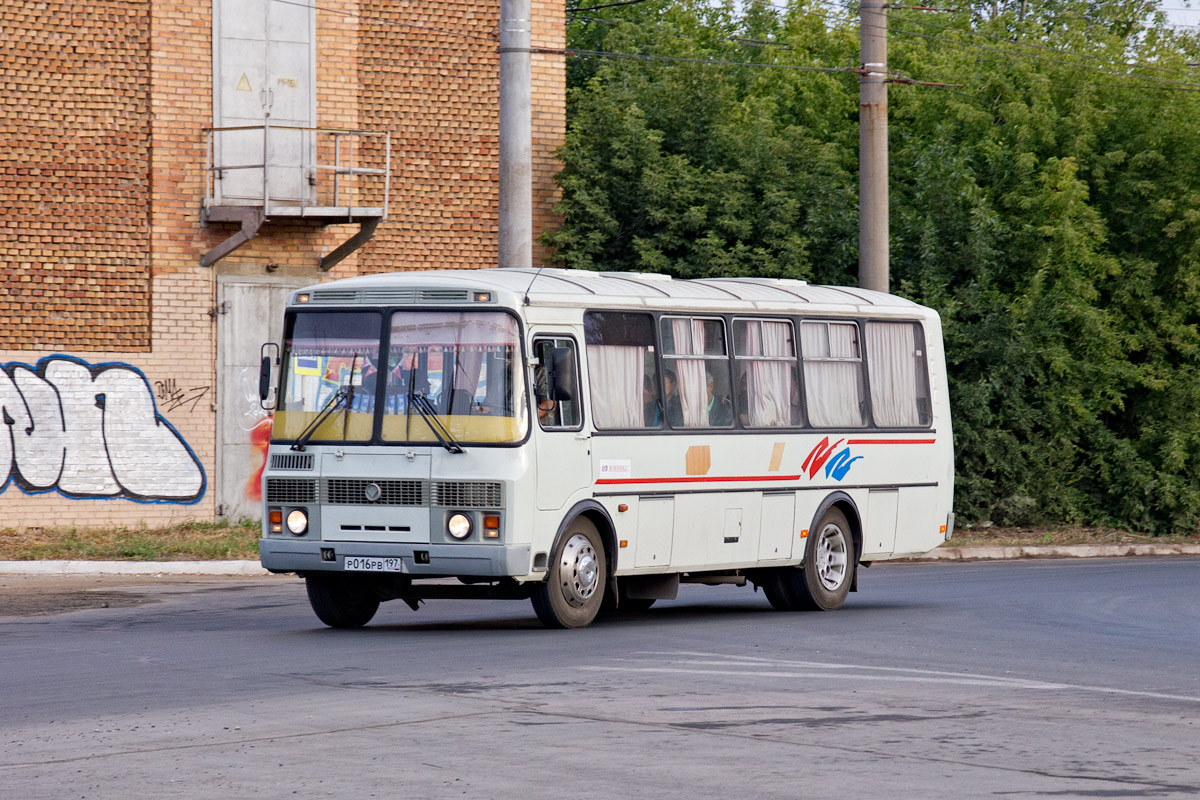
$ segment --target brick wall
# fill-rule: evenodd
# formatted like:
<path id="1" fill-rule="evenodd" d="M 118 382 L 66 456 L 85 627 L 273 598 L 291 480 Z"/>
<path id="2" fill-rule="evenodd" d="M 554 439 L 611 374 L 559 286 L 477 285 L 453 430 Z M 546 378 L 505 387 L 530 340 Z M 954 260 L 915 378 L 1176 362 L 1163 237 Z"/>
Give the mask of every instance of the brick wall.
<path id="1" fill-rule="evenodd" d="M 149 2 L 103 1 L 87 3 L 14 1 L 0 9 L 0 104 L 6 111 L 0 118 L 0 250 L 0 311 L 6 322 L 0 329 L 0 347 L 93 350 L 115 347 L 139 352 L 149 350 L 151 320 L 148 209 L 149 187 Z"/>
<path id="2" fill-rule="evenodd" d="M 565 100 L 566 85 L 565 60 L 562 56 L 536 53 L 532 57 L 533 165 L 533 226 L 535 241 L 533 260 L 535 265 L 546 263 L 547 253 L 536 241 L 542 232 L 557 227 L 561 219 L 552 210 L 562 195 L 552 178 L 563 168 L 555 153 L 564 141 L 566 125 Z M 533 22 L 532 47 L 559 51 L 565 47 L 565 4 L 560 0 L 530 0 Z"/>
<path id="3" fill-rule="evenodd" d="M 494 266 L 496 258 L 498 59 L 494 34 L 499 0 L 398 4 L 385 0 L 321 0 L 317 5 L 317 125 L 392 131 L 393 171 L 391 215 L 371 242 L 328 274 L 318 272 L 317 260 L 353 234 L 355 226 L 269 223 L 256 238 L 211 268 L 199 267 L 200 256 L 238 229 L 232 225 L 205 225 L 201 217 L 207 154 L 205 128 L 212 125 L 212 3 L 177 0 L 18 3 L 0 8 L 0 100 L 11 113 L 0 121 L 0 212 L 7 216 L 0 230 L 0 305 L 8 323 L 0 334 L 0 403 L 14 421 L 12 439 L 0 436 L 0 472 L 10 475 L 0 494 L 5 526 L 157 525 L 217 515 L 218 426 L 238 408 L 223 406 L 218 365 L 235 343 L 219 341 L 218 279 L 309 282 L 380 270 Z M 561 57 L 534 55 L 534 231 L 552 224 L 554 150 L 562 141 L 563 66 Z M 534 46 L 562 47 L 562 4 L 535 2 Z M 239 454 L 262 458 L 249 444 Z"/>
<path id="4" fill-rule="evenodd" d="M 364 128 L 391 130 L 393 150 L 392 204 L 389 219 L 362 252 L 359 263 L 363 272 L 440 268 L 479 268 L 496 266 L 498 255 L 498 133 L 499 57 L 497 51 L 498 1 L 452 0 L 445 2 L 401 5 L 385 0 L 365 0 L 361 4 L 361 48 L 359 53 L 360 123 Z M 533 59 L 534 236 L 556 224 L 552 209 L 559 195 L 551 178 L 562 167 L 554 157 L 565 132 L 565 71 L 562 57 L 534 54 Z M 534 0 L 532 42 L 535 47 L 562 48 L 565 42 L 564 3 Z M 534 263 L 543 261 L 542 247 L 535 245 Z"/>

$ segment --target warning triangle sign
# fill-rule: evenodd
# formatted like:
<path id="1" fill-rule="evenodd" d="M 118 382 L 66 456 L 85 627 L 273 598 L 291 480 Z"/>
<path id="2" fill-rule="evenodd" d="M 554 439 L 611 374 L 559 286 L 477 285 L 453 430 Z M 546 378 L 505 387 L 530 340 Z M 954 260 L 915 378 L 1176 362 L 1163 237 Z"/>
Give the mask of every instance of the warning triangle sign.
<path id="1" fill-rule="evenodd" d="M 253 91 L 247 75 L 243 73 L 236 87 L 236 91 L 242 91 L 249 92 Z"/>

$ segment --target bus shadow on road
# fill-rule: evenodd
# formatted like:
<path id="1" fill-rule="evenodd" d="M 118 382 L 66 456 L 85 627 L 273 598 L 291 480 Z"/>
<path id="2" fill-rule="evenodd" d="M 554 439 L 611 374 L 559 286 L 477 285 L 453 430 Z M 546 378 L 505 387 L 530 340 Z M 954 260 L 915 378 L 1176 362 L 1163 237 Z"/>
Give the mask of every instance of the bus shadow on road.
<path id="1" fill-rule="evenodd" d="M 678 624 L 733 621 L 756 622 L 772 625 L 794 622 L 817 625 L 838 620 L 841 625 L 851 619 L 860 619 L 882 613 L 925 611 L 935 608 L 937 604 L 898 600 L 881 600 L 849 601 L 845 607 L 829 613 L 777 611 L 759 597 L 721 602 L 673 601 L 662 602 L 647 610 L 602 613 L 586 630 L 613 631 L 638 628 L 661 623 Z M 445 604 L 470 601 L 439 601 L 436 610 L 412 612 L 403 607 L 381 611 L 374 621 L 360 629 L 340 630 L 317 626 L 303 634 L 345 635 L 437 633 L 476 631 L 542 631 L 553 633 L 555 629 L 547 629 L 532 612 L 493 616 L 456 614 L 448 619 Z M 422 614 L 437 615 L 422 619 Z"/>

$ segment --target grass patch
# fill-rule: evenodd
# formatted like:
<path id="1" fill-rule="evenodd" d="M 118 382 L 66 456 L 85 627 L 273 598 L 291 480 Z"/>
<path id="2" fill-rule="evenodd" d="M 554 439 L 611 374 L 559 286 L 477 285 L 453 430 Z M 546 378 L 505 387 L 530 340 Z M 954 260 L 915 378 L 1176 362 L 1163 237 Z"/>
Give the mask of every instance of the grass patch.
<path id="1" fill-rule="evenodd" d="M 0 560 L 117 560 L 140 561 L 205 560 L 254 560 L 258 558 L 257 542 L 260 535 L 260 526 L 258 522 L 216 523 L 185 522 L 177 525 L 157 528 L 33 528 L 0 530 Z"/>
<path id="2" fill-rule="evenodd" d="M 1027 528 L 977 527 L 955 530 L 952 539 L 943 546 L 953 547 L 990 546 L 1048 546 L 1093 545 L 1158 544 L 1200 544 L 1200 533 L 1189 534 L 1153 535 L 1132 532 L 1119 529 L 1068 526 L 1056 528 Z"/>

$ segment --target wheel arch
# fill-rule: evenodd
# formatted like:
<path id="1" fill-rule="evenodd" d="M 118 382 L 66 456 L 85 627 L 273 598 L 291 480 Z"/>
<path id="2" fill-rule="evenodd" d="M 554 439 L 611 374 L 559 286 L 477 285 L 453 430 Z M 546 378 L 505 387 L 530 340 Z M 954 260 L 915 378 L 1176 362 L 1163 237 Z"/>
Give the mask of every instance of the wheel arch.
<path id="1" fill-rule="evenodd" d="M 844 515 L 850 525 L 854 548 L 854 558 L 856 566 L 860 561 L 862 553 L 864 536 L 861 516 L 856 503 L 850 495 L 841 491 L 836 491 L 827 496 L 818 507 L 808 527 L 810 531 L 816 527 L 825 513 L 832 508 L 838 508 Z"/>
<path id="2" fill-rule="evenodd" d="M 589 498 L 573 505 L 563 517 L 549 552 L 555 552 L 559 541 L 577 518 L 583 517 L 593 524 L 600 536 L 605 549 L 607 577 L 611 577 L 615 570 L 616 554 L 616 541 L 615 526 L 606 509 L 598 502 Z"/>

